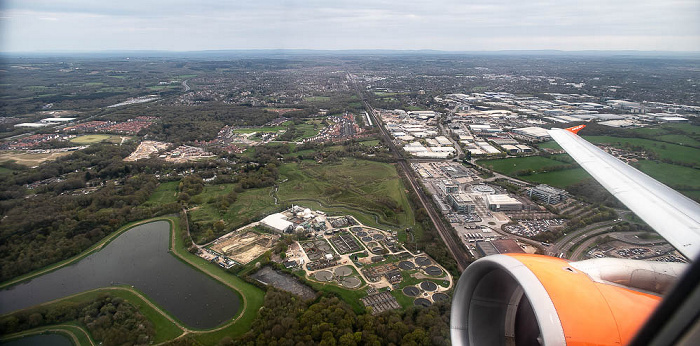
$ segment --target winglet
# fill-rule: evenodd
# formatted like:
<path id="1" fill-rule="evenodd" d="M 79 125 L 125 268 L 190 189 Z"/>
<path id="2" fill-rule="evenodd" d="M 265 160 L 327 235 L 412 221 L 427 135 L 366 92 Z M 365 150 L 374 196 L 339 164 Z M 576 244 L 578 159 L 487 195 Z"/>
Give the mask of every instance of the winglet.
<path id="1" fill-rule="evenodd" d="M 577 125 L 579 126 L 569 127 L 571 128 L 566 128 L 566 130 L 574 134 L 576 134 L 582 129 L 587 126 L 585 125 Z"/>

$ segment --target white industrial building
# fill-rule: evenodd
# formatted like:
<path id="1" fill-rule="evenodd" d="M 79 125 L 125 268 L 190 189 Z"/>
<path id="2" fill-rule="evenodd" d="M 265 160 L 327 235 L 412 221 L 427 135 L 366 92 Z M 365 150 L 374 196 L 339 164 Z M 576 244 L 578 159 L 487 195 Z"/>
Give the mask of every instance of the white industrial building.
<path id="1" fill-rule="evenodd" d="M 492 195 L 486 195 L 487 199 L 488 208 L 493 211 L 517 211 L 522 210 L 522 203 L 516 199 L 508 195 L 504 194 L 494 194 Z"/>
<path id="2" fill-rule="evenodd" d="M 531 137 L 537 140 L 547 140 L 552 138 L 548 133 L 546 129 L 539 127 L 526 127 L 524 128 L 513 129 L 514 133 L 526 136 Z"/>
<path id="3" fill-rule="evenodd" d="M 264 226 L 269 228 L 274 231 L 279 233 L 283 233 L 288 232 L 292 230 L 294 224 L 286 219 L 288 218 L 283 214 L 281 213 L 275 213 L 277 214 L 272 214 L 264 218 L 260 223 Z"/>

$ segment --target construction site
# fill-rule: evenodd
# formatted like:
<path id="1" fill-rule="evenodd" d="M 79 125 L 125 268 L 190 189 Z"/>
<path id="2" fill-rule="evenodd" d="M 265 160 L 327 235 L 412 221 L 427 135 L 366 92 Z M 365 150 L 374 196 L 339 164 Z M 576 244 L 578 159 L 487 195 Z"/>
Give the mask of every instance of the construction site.
<path id="1" fill-rule="evenodd" d="M 270 250 L 279 239 L 279 235 L 263 233 L 259 233 L 252 231 L 248 231 L 244 229 L 232 232 L 219 238 L 205 247 L 209 253 L 213 253 L 221 257 L 235 261 L 238 265 L 245 265 L 266 252 Z"/>

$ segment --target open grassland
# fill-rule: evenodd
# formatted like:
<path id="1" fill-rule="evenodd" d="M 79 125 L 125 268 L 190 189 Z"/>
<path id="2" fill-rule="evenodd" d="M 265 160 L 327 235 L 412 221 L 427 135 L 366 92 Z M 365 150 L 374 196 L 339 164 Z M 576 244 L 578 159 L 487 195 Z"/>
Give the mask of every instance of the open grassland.
<path id="1" fill-rule="evenodd" d="M 204 192 L 192 198 L 198 204 L 188 212 L 191 220 L 194 224 L 209 225 L 219 220 L 224 220 L 228 227 L 239 227 L 277 211 L 283 205 L 296 204 L 323 211 L 335 215 L 352 215 L 364 224 L 384 229 L 402 230 L 407 227 L 413 227 L 416 232 L 421 233 L 420 225 L 416 226 L 414 211 L 410 206 L 405 189 L 394 167 L 389 164 L 360 160 L 349 159 L 333 164 L 320 164 L 310 161 L 280 165 L 279 189 L 276 193 L 274 187 L 247 189 L 237 194 L 236 200 L 223 210 L 215 202 L 218 197 L 226 195 L 234 189 L 235 184 L 205 185 Z M 213 236 L 199 232 L 193 235 L 195 242 L 200 243 L 204 242 Z M 158 198 L 155 193 L 152 199 Z"/>
<path id="2" fill-rule="evenodd" d="M 237 199 L 229 208 L 222 212 L 213 204 L 207 202 L 212 199 L 230 193 L 234 188 L 235 184 L 206 185 L 204 191 L 196 198 L 201 198 L 202 202 L 200 205 L 192 209 L 189 214 L 193 222 L 209 222 L 223 220 L 227 223 L 239 226 L 252 222 L 255 217 L 275 211 L 276 207 L 274 199 L 271 195 L 271 188 L 267 188 L 247 189 L 237 195 Z"/>
<path id="3" fill-rule="evenodd" d="M 363 160 L 347 159 L 335 164 L 319 164 L 307 161 L 299 163 L 288 164 L 280 167 L 281 180 L 289 180 L 280 184 L 278 196 L 284 201 L 302 204 L 310 201 L 319 203 L 324 211 L 339 207 L 338 211 L 355 210 L 352 215 L 358 212 L 372 214 L 376 220 L 369 225 L 380 223 L 392 225 L 399 227 L 412 227 L 415 221 L 412 209 L 409 204 L 404 187 L 396 171 L 395 167 L 389 164 Z"/>
<path id="4" fill-rule="evenodd" d="M 101 134 L 94 134 L 90 135 L 86 135 L 77 137 L 70 140 L 70 142 L 78 144 L 90 144 L 102 142 L 106 142 L 111 143 L 118 144 L 122 142 L 122 136 Z"/>
<path id="5" fill-rule="evenodd" d="M 646 160 L 642 160 L 633 165 L 643 172 L 665 184 L 677 190 L 688 197 L 700 202 L 700 169 Z"/>
<path id="6" fill-rule="evenodd" d="M 312 97 L 308 97 L 304 98 L 304 101 L 311 102 L 327 102 L 331 100 L 331 97 L 325 96 L 310 96 Z"/>
<path id="7" fill-rule="evenodd" d="M 562 150 L 561 146 L 556 142 L 556 141 L 552 140 L 550 141 L 539 143 L 536 145 L 541 149 L 545 149 Z"/>
<path id="8" fill-rule="evenodd" d="M 369 140 L 358 142 L 362 145 L 372 147 L 378 145 L 380 142 L 380 140 L 376 140 L 376 139 L 374 140 Z"/>
<path id="9" fill-rule="evenodd" d="M 700 147 L 700 142 L 694 138 L 688 135 L 682 134 L 667 134 L 656 137 L 662 141 L 676 144 L 686 146 Z"/>
<path id="10" fill-rule="evenodd" d="M 535 183 L 541 183 L 561 188 L 565 188 L 570 185 L 581 182 L 586 179 L 592 178 L 586 171 L 581 168 L 558 171 L 542 173 L 536 173 L 531 175 L 518 177 L 518 178 Z"/>
<path id="11" fill-rule="evenodd" d="M 173 181 L 171 182 L 166 182 L 160 184 L 149 198 L 146 204 L 151 205 L 159 205 L 164 204 L 173 203 L 177 201 L 177 190 L 179 182 L 177 181 Z"/>
<path id="12" fill-rule="evenodd" d="M 478 164 L 485 167 L 490 168 L 502 174 L 511 175 L 515 172 L 523 170 L 536 170 L 554 166 L 565 165 L 566 163 L 548 158 L 536 156 L 512 158 L 490 160 L 481 160 L 477 161 Z"/>
<path id="13" fill-rule="evenodd" d="M 12 161 L 19 164 L 31 167 L 37 166 L 45 161 L 54 160 L 60 157 L 69 155 L 72 152 L 46 153 L 31 153 L 15 151 L 5 151 L 0 153 L 0 162 L 7 162 Z"/>
<path id="14" fill-rule="evenodd" d="M 237 133 L 244 134 L 260 132 L 277 132 L 281 130 L 285 130 L 287 126 L 278 126 L 270 127 L 272 126 L 268 126 L 266 127 L 259 127 L 247 128 L 235 129 L 234 132 Z"/>
<path id="15" fill-rule="evenodd" d="M 585 139 L 595 144 L 607 144 L 619 147 L 624 147 L 625 145 L 642 147 L 646 150 L 654 152 L 658 155 L 660 159 L 665 159 L 693 164 L 700 165 L 700 149 L 646 139 L 636 138 L 626 138 L 607 136 L 584 136 Z"/>

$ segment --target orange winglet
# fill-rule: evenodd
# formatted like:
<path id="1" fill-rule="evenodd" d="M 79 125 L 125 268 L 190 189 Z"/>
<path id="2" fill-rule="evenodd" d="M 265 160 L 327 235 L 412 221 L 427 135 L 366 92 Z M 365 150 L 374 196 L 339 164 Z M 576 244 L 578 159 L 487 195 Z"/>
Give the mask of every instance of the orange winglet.
<path id="1" fill-rule="evenodd" d="M 574 134 L 576 134 L 582 129 L 587 126 L 585 125 L 577 125 L 579 126 L 569 127 L 571 128 L 566 128 L 566 130 Z"/>

